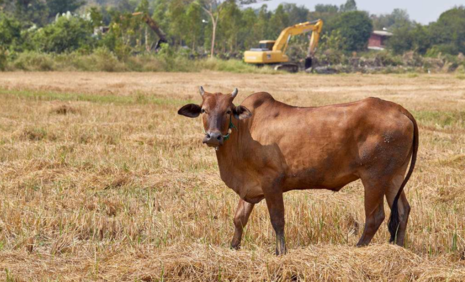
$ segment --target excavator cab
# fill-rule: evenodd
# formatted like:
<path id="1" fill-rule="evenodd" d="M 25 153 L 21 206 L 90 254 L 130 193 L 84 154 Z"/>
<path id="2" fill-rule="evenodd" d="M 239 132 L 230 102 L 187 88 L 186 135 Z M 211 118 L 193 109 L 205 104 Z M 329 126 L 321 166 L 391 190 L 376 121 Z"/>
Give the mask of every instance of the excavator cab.
<path id="1" fill-rule="evenodd" d="M 259 48 L 264 51 L 270 51 L 272 50 L 274 45 L 275 45 L 275 41 L 273 40 L 263 40 L 259 42 Z"/>

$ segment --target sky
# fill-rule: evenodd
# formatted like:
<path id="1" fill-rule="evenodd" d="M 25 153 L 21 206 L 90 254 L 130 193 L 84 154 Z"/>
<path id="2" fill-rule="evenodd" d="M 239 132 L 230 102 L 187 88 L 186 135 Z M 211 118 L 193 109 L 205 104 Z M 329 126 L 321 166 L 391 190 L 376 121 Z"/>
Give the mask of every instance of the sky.
<path id="1" fill-rule="evenodd" d="M 382 14 L 391 13 L 393 9 L 398 8 L 407 10 L 410 16 L 410 19 L 421 23 L 426 24 L 437 20 L 441 13 L 455 6 L 465 5 L 465 0 L 387 0 L 356 0 L 358 10 L 362 10 L 367 11 L 371 14 Z M 295 3 L 299 5 L 304 5 L 313 11 L 315 4 L 327 4 L 340 5 L 346 2 L 346 0 L 277 0 L 273 0 L 265 2 L 253 6 L 260 6 L 264 3 L 268 5 L 269 9 L 273 10 L 281 3 Z"/>

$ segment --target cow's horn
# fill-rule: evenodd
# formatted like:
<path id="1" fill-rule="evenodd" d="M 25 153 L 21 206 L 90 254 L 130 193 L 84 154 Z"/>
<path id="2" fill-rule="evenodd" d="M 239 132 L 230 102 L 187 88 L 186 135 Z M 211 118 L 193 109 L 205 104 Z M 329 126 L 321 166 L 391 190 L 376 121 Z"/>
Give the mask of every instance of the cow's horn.
<path id="1" fill-rule="evenodd" d="M 238 89 L 236 87 L 235 89 L 232 93 L 232 98 L 235 98 L 236 97 L 238 93 Z"/>
<path id="2" fill-rule="evenodd" d="M 205 92 L 205 91 L 202 85 L 201 87 L 200 85 L 199 89 L 200 95 L 203 96 Z"/>

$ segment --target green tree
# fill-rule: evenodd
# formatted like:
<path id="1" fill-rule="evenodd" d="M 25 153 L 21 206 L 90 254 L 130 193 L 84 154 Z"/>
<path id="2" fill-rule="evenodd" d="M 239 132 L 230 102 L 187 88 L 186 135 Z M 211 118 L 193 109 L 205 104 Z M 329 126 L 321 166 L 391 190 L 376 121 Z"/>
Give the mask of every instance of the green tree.
<path id="1" fill-rule="evenodd" d="M 373 22 L 374 29 L 380 30 L 384 28 L 391 29 L 393 29 L 401 27 L 407 25 L 411 25 L 411 24 L 408 13 L 406 10 L 398 9 L 394 9 L 392 13 L 383 15 L 375 16 Z"/>
<path id="2" fill-rule="evenodd" d="M 119 0 L 115 3 L 117 3 L 116 8 L 116 10 L 122 13 L 128 13 L 128 12 L 136 10 L 137 6 L 139 1 L 121 0 Z M 60 0 L 56 0 L 58 1 Z"/>
<path id="3" fill-rule="evenodd" d="M 347 0 L 345 4 L 341 5 L 339 10 L 341 11 L 339 12 L 347 12 L 356 11 L 357 9 L 357 5 L 355 0 Z"/>
<path id="4" fill-rule="evenodd" d="M 47 0 L 47 4 L 49 11 L 50 17 L 55 17 L 57 14 L 61 14 L 69 12 L 73 12 L 75 11 L 85 4 L 85 1 L 79 0 Z"/>
<path id="5" fill-rule="evenodd" d="M 271 17 L 271 13 L 267 9 L 267 5 L 262 5 L 258 13 L 257 20 L 257 22 L 254 28 L 255 32 L 257 36 L 258 40 L 265 39 L 274 39 L 268 31 L 269 29 L 269 21 Z M 256 44 L 258 45 L 258 41 Z"/>
<path id="6" fill-rule="evenodd" d="M 220 33 L 227 44 L 230 52 L 234 52 L 238 43 L 238 38 L 242 24 L 242 13 L 235 1 L 230 1 L 225 3 L 220 15 L 221 21 L 220 29 Z"/>
<path id="7" fill-rule="evenodd" d="M 37 31 L 33 36 L 32 40 L 38 51 L 50 53 L 58 53 L 69 52 L 81 49 L 91 49 L 94 44 L 94 40 L 92 37 L 92 25 L 91 23 L 80 18 L 74 17 L 66 18 L 68 17 L 60 17 L 56 22 L 45 27 Z"/>
<path id="8" fill-rule="evenodd" d="M 220 12 L 223 7 L 225 2 L 233 2 L 241 4 L 247 4 L 256 3 L 260 1 L 260 0 L 202 0 L 201 5 L 202 9 L 209 15 L 210 19 L 210 24 L 212 29 L 211 36 L 211 48 L 210 55 L 213 59 L 214 55 L 216 36 L 216 32 L 218 24 Z M 263 1 L 269 1 L 267 0 L 262 0 Z"/>
<path id="9" fill-rule="evenodd" d="M 174 40 L 174 41 L 179 43 L 181 46 L 188 28 L 187 25 L 186 9 L 186 5 L 184 4 L 184 0 L 171 0 L 168 9 L 168 14 L 167 14 L 170 24 L 169 28 L 169 32 Z"/>
<path id="10" fill-rule="evenodd" d="M 145 24 L 141 24 L 141 30 L 143 30 L 144 36 L 145 49 L 148 53 L 149 52 L 151 48 L 150 45 L 150 34 L 149 27 Z M 145 15 L 149 15 L 150 11 L 149 10 L 149 1 L 147 0 L 141 0 L 139 4 L 136 9 L 137 12 L 140 12 L 144 14 Z M 142 41 L 140 38 L 139 41 L 140 45 L 142 42 Z M 139 33 L 142 34 L 142 32 Z"/>
<path id="11" fill-rule="evenodd" d="M 136 9 L 137 12 L 149 13 L 149 1 L 147 0 L 141 0 L 139 4 Z"/>
<path id="12" fill-rule="evenodd" d="M 269 23 L 270 32 L 271 38 L 277 38 L 279 34 L 280 34 L 282 30 L 290 25 L 289 19 L 289 15 L 285 12 L 284 7 L 283 5 L 279 5 L 276 9 L 274 13 L 271 17 Z"/>
<path id="13" fill-rule="evenodd" d="M 21 23 L 13 18 L 8 17 L 4 14 L 0 12 L 0 46 L 7 48 L 11 47 L 11 45 L 18 44 L 21 38 Z"/>
<path id="14" fill-rule="evenodd" d="M 326 5 L 320 4 L 315 6 L 315 11 L 311 12 L 309 12 L 309 19 L 311 20 L 322 19 L 325 24 L 325 26 L 323 32 L 327 34 L 329 34 L 327 27 L 332 21 L 333 23 L 335 19 L 338 15 L 339 9 L 336 5 Z"/>
<path id="15" fill-rule="evenodd" d="M 241 42 L 241 46 L 242 50 L 247 50 L 256 45 L 257 45 L 259 40 L 263 38 L 263 33 L 260 32 L 260 23 L 258 20 L 257 15 L 253 9 L 249 8 L 243 11 L 242 16 L 242 23 L 240 31 L 240 37 L 239 41 Z"/>
<path id="16" fill-rule="evenodd" d="M 305 22 L 309 19 L 309 10 L 304 6 L 298 6 L 295 4 L 286 4 L 288 3 L 284 4 L 284 10 L 287 15 L 288 13 L 289 20 L 289 24 L 292 25 L 300 23 Z"/>
<path id="17" fill-rule="evenodd" d="M 170 29 L 170 25 L 168 11 L 170 1 L 168 0 L 155 0 L 154 5 L 154 9 L 152 18 L 157 22 L 160 28 L 164 31 L 169 31 Z"/>
<path id="18" fill-rule="evenodd" d="M 48 16 L 49 12 L 46 3 L 40 0 L 10 0 L 6 8 L 6 11 L 13 15 L 16 19 L 20 21 L 24 27 L 29 27 L 34 24 L 41 26 L 44 26 L 48 21 Z"/>
<path id="19" fill-rule="evenodd" d="M 409 15 L 407 11 L 402 9 L 394 9 L 392 13 L 391 12 L 392 24 L 391 26 L 395 26 L 393 27 L 399 26 L 410 25 L 411 23 Z"/>
<path id="20" fill-rule="evenodd" d="M 413 40 L 411 31 L 411 27 L 408 25 L 403 25 L 393 30 L 393 36 L 389 39 L 388 46 L 394 53 L 398 54 L 402 54 L 403 52 L 411 50 L 413 46 Z"/>
<path id="21" fill-rule="evenodd" d="M 359 11 L 354 11 L 352 12 L 346 12 L 339 15 L 332 26 L 332 30 L 338 30 L 340 33 L 343 49 L 347 51 L 360 51 L 365 49 L 366 47 L 373 28 L 371 20 L 367 14 L 367 13 Z"/>
<path id="22" fill-rule="evenodd" d="M 195 52 L 196 48 L 201 36 L 203 22 L 202 24 L 202 12 L 200 7 L 197 3 L 193 2 L 188 5 L 186 16 L 187 18 L 187 25 L 189 28 L 190 32 L 186 34 L 186 41 L 192 46 L 192 50 Z"/>
<path id="23" fill-rule="evenodd" d="M 90 12 L 90 16 L 92 23 L 93 27 L 98 27 L 102 25 L 103 23 L 103 16 L 101 12 L 97 7 L 91 7 L 89 11 Z"/>
<path id="24" fill-rule="evenodd" d="M 221 13 L 222 4 L 221 0 L 206 0 L 204 1 L 203 1 L 201 6 L 204 11 L 208 14 L 210 18 L 210 22 L 209 25 L 211 25 L 211 40 L 210 57 L 213 58 L 214 56 L 215 47 L 216 39 L 216 33 L 219 17 L 220 11 Z"/>
<path id="25" fill-rule="evenodd" d="M 322 13 L 334 13 L 334 14 L 339 12 L 339 10 L 338 6 L 334 5 L 326 4 L 318 4 L 316 5 L 315 6 L 315 12 Z"/>
<path id="26" fill-rule="evenodd" d="M 449 10 L 441 14 L 437 22 L 431 24 L 429 28 L 431 36 L 431 41 L 433 45 L 437 45 L 442 51 L 453 54 L 457 54 L 459 52 L 465 53 L 465 6 L 461 6 Z"/>
<path id="27" fill-rule="evenodd" d="M 425 54 L 427 51 L 431 46 L 431 36 L 429 30 L 424 26 L 420 24 L 416 24 L 414 28 L 411 31 L 411 36 L 413 40 L 412 44 L 413 50 L 421 54 Z"/>

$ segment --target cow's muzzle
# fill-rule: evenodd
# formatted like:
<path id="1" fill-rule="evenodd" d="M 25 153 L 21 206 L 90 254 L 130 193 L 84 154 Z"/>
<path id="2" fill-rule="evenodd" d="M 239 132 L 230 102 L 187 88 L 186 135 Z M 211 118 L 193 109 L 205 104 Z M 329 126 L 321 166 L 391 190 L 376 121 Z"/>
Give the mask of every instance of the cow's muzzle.
<path id="1" fill-rule="evenodd" d="M 204 138 L 202 142 L 210 147 L 217 147 L 222 145 L 224 141 L 223 134 L 222 136 L 221 132 L 210 132 L 206 133 Z"/>

